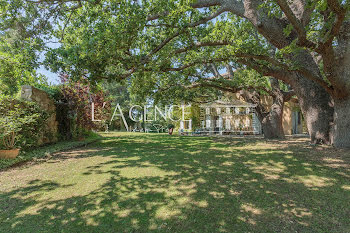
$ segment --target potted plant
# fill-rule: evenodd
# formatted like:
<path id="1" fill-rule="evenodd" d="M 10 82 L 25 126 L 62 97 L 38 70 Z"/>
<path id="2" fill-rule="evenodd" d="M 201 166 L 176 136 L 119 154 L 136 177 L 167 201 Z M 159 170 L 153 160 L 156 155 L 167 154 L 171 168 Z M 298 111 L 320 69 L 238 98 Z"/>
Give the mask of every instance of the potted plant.
<path id="1" fill-rule="evenodd" d="M 7 115 L 6 116 L 4 115 L 0 116 L 0 144 L 3 149 L 4 150 L 0 150 L 0 158 L 9 159 L 16 158 L 20 151 L 20 149 L 16 148 L 16 144 L 18 137 L 17 133 L 21 131 L 23 124 L 24 118 L 20 118 L 18 112 L 19 111 L 14 110 L 13 111 L 9 111 Z"/>
<path id="2" fill-rule="evenodd" d="M 1 137 L 3 145 L 5 149 L 6 150 L 0 150 L 0 158 L 7 159 L 12 159 L 16 158 L 20 151 L 20 149 L 16 148 L 15 149 L 16 141 L 16 133 L 13 131 L 9 132 L 7 132 L 2 134 Z"/>
<path id="3" fill-rule="evenodd" d="M 4 158 L 7 159 L 12 158 L 16 158 L 19 153 L 20 150 L 17 148 L 15 148 L 16 144 L 16 140 L 17 132 L 20 131 L 21 120 L 19 119 L 16 120 L 12 115 L 10 116 L 4 117 L 0 117 L 0 139 L 2 146 L 5 150 L 0 150 L 0 158 Z"/>

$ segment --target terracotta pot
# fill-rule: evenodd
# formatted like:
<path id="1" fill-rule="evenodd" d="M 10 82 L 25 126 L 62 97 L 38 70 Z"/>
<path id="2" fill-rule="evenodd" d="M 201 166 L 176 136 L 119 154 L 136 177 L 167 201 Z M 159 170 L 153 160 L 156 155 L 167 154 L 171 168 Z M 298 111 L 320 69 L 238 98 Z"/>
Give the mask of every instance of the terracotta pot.
<path id="1" fill-rule="evenodd" d="M 0 158 L 3 159 L 12 159 L 16 158 L 20 151 L 20 149 L 14 149 L 10 150 L 0 150 Z"/>

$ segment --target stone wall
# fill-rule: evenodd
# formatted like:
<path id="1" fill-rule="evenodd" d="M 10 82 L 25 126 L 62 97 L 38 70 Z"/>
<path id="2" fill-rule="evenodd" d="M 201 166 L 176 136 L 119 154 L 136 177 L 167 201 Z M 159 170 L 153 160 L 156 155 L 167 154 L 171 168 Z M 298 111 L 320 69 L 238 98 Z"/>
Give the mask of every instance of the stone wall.
<path id="1" fill-rule="evenodd" d="M 56 119 L 56 109 L 54 101 L 51 99 L 47 93 L 34 87 L 27 85 L 23 86 L 22 85 L 21 97 L 24 99 L 38 103 L 41 108 L 51 114 L 47 122 L 47 126 L 45 132 L 42 132 L 42 135 L 39 141 L 39 145 L 57 142 L 58 128 L 58 123 Z"/>

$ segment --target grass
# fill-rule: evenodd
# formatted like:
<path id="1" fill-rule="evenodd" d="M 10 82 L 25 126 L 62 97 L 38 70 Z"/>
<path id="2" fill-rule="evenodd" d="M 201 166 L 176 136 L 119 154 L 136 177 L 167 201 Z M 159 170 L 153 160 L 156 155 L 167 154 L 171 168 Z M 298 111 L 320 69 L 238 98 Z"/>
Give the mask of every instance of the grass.
<path id="1" fill-rule="evenodd" d="M 67 150 L 74 148 L 83 146 L 95 141 L 99 139 L 100 137 L 96 134 L 92 134 L 84 140 L 82 141 L 61 141 L 55 144 L 48 145 L 40 147 L 30 151 L 21 151 L 19 155 L 14 159 L 0 159 L 0 171 L 8 168 L 14 166 L 23 164 L 23 163 L 31 161 L 37 159 L 41 159 L 47 157 L 56 152 Z"/>
<path id="2" fill-rule="evenodd" d="M 112 133 L 104 135 L 103 140 L 84 148 L 58 153 L 46 160 L 23 167 L 14 168 L 0 173 L 0 232 L 146 232 L 150 231 L 167 232 L 350 232 L 350 152 L 346 150 L 337 150 L 326 147 L 310 147 L 306 139 L 292 139 L 281 141 L 267 141 L 260 139 L 192 137 L 185 137 L 151 134 Z"/>

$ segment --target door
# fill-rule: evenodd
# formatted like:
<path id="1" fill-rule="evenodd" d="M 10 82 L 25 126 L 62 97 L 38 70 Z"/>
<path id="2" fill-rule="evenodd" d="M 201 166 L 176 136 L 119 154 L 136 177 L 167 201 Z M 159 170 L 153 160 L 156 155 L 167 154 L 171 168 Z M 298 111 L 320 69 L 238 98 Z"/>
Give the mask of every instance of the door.
<path id="1" fill-rule="evenodd" d="M 302 133 L 297 129 L 300 127 L 298 127 L 300 123 L 300 115 L 299 111 L 293 111 L 292 116 L 292 134 L 297 134 Z"/>

